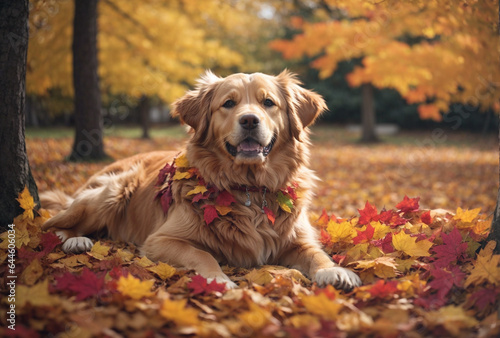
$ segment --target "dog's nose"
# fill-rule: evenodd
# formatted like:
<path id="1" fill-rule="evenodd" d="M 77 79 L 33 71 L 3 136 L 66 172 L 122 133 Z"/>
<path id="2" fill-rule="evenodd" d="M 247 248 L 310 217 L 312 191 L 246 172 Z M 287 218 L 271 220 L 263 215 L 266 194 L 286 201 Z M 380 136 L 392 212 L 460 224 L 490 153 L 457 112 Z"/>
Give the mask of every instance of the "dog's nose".
<path id="1" fill-rule="evenodd" d="M 260 122 L 259 118 L 256 115 L 252 114 L 245 114 L 247 115 L 243 115 L 240 119 L 239 122 L 242 128 L 249 130 L 256 128 L 259 124 Z"/>

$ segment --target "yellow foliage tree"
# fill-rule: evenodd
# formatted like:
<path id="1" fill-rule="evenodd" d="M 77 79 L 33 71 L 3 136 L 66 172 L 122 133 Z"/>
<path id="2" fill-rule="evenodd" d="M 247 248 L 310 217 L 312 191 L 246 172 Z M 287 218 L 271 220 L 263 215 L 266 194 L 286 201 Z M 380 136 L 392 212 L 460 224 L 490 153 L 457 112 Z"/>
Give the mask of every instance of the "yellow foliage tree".
<path id="1" fill-rule="evenodd" d="M 276 40 L 270 44 L 272 48 L 281 52 L 287 60 L 306 56 L 315 58 L 311 65 L 320 71 L 320 76 L 327 77 L 333 73 L 340 61 L 361 58 L 362 65 L 356 67 L 347 77 L 349 84 L 354 87 L 369 83 L 379 88 L 394 88 L 410 103 L 418 103 L 420 117 L 441 120 L 441 111 L 446 111 L 452 101 L 483 109 L 491 108 L 499 112 L 500 87 L 499 46 L 496 30 L 498 17 L 498 0 L 477 1 L 429 0 L 404 1 L 398 0 L 372 1 L 360 0 L 318 0 L 315 22 L 305 22 L 299 18 L 292 20 L 294 27 L 302 31 L 290 40 Z"/>
<path id="2" fill-rule="evenodd" d="M 225 43 L 224 36 L 234 37 L 238 35 L 244 39 L 252 39 L 261 32 L 262 20 L 258 15 L 260 6 L 258 2 L 242 1 L 235 4 L 221 0 L 165 1 L 149 0 L 140 2 L 129 0 L 100 0 L 98 6 L 98 43 L 99 73 L 102 89 L 109 94 L 124 93 L 136 98 L 143 96 L 157 96 L 168 103 L 181 96 L 194 79 L 207 68 L 223 69 L 227 72 L 246 67 L 243 54 Z M 32 0 L 30 23 L 31 34 L 28 56 L 27 90 L 32 93 L 45 94 L 49 89 L 58 87 L 67 95 L 73 95 L 71 56 L 73 9 L 74 1 L 60 0 L 48 1 Z"/>

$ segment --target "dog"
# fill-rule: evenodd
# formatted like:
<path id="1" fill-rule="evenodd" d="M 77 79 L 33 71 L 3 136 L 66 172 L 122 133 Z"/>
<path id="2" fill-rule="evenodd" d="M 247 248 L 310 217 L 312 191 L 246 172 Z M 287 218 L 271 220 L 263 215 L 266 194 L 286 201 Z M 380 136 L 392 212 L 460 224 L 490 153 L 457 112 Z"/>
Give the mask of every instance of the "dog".
<path id="1" fill-rule="evenodd" d="M 92 248 L 92 240 L 84 236 L 105 229 L 112 239 L 135 243 L 140 246 L 141 253 L 152 260 L 165 262 L 174 266 L 192 269 L 210 281 L 225 283 L 227 288 L 238 287 L 221 269 L 220 264 L 247 268 L 267 264 L 280 265 L 297 269 L 321 286 L 330 284 L 337 288 L 349 290 L 362 284 L 360 278 L 352 271 L 336 265 L 320 247 L 316 230 L 311 226 L 307 214 L 317 176 L 308 168 L 310 143 L 308 128 L 327 107 L 320 94 L 303 88 L 295 75 L 286 70 L 276 76 L 238 73 L 222 78 L 208 71 L 200 77 L 194 90 L 189 91 L 173 104 L 172 115 L 188 126 L 192 135 L 183 151 L 177 152 L 160 151 L 138 155 L 115 162 L 94 175 L 71 197 L 59 191 L 46 192 L 40 195 L 42 207 L 58 213 L 43 225 L 43 230 L 52 229 L 62 238 L 65 252 L 83 252 Z"/>

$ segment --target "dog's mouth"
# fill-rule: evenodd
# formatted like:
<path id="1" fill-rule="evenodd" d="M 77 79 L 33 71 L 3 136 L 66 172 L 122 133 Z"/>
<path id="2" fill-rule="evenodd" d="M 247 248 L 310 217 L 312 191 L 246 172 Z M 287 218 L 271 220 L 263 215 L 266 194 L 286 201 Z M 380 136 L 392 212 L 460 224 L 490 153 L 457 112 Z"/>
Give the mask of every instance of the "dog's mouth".
<path id="1" fill-rule="evenodd" d="M 236 146 L 233 145 L 226 141 L 226 148 L 229 154 L 235 157 L 239 156 L 248 157 L 255 157 L 261 155 L 264 157 L 268 156 L 272 149 L 276 139 L 274 136 L 269 144 L 263 147 L 259 142 L 252 138 L 247 138 L 241 142 Z"/>

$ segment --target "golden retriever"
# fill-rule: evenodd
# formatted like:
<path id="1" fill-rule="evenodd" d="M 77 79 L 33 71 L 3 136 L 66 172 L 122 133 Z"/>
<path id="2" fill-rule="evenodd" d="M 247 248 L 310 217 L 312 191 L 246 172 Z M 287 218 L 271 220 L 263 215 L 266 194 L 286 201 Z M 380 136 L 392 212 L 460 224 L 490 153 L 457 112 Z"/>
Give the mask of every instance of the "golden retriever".
<path id="1" fill-rule="evenodd" d="M 309 157 L 309 145 L 308 128 L 327 106 L 321 96 L 303 88 L 292 73 L 285 71 L 277 76 L 261 74 L 235 74 L 222 79 L 208 71 L 199 79 L 196 89 L 188 92 L 173 104 L 173 115 L 192 128 L 192 136 L 182 152 L 155 152 L 137 155 L 111 164 L 93 176 L 71 197 L 57 191 L 41 194 L 42 207 L 60 212 L 43 225 L 43 229 L 53 229 L 64 240 L 63 249 L 67 252 L 81 252 L 92 248 L 91 240 L 83 236 L 106 228 L 111 238 L 140 245 L 142 253 L 153 260 L 191 269 L 208 279 L 224 283 L 229 289 L 237 286 L 222 272 L 219 263 L 246 268 L 266 264 L 276 264 L 298 269 L 320 285 L 331 284 L 337 288 L 350 289 L 361 284 L 359 277 L 350 270 L 337 266 L 319 245 L 316 232 L 310 224 L 307 214 L 316 177 L 308 167 Z"/>

